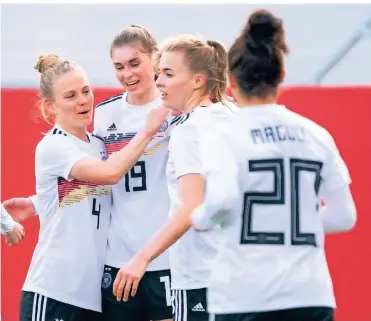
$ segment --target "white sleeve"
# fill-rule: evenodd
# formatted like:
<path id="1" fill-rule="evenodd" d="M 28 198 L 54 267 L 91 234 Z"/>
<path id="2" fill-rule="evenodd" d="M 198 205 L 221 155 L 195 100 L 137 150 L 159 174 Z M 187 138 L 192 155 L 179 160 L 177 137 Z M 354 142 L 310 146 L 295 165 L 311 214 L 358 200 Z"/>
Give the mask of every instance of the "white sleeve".
<path id="1" fill-rule="evenodd" d="M 327 161 L 324 163 L 323 168 L 322 177 L 323 181 L 321 187 L 320 194 L 326 193 L 331 190 L 336 189 L 349 185 L 351 182 L 351 180 L 348 169 L 344 161 L 341 156 L 333 138 L 329 135 L 328 143 L 327 146 L 329 150 Z"/>
<path id="2" fill-rule="evenodd" d="M 200 157 L 200 134 L 195 125 L 185 124 L 175 128 L 172 134 L 169 145 L 169 150 L 170 156 L 174 164 L 176 176 L 178 178 L 184 175 L 191 174 L 202 174 L 202 167 Z"/>
<path id="3" fill-rule="evenodd" d="M 0 204 L 1 210 L 1 232 L 3 235 L 7 235 L 11 234 L 14 228 L 14 224 L 15 224 L 13 219 L 6 210 L 2 204 Z"/>
<path id="4" fill-rule="evenodd" d="M 345 231 L 349 230 L 354 227 L 357 217 L 356 209 L 350 189 L 348 184 L 325 192 L 323 196 L 325 199 L 325 205 L 323 209 L 321 214 L 324 227 L 324 231 L 327 233 L 333 233 Z"/>
<path id="5" fill-rule="evenodd" d="M 192 212 L 192 221 L 193 225 L 196 229 L 205 230 L 209 229 L 216 225 L 224 226 L 229 224 L 231 220 L 230 210 L 233 208 L 238 200 L 239 185 L 238 172 L 238 163 L 233 159 L 233 154 L 226 144 L 224 144 L 223 137 L 218 135 L 214 132 L 205 135 L 202 146 L 202 162 L 204 169 L 204 173 L 206 181 L 206 188 L 203 203 L 196 209 Z"/>
<path id="6" fill-rule="evenodd" d="M 39 205 L 38 198 L 37 194 L 30 196 L 29 198 L 31 201 L 33 205 L 35 214 L 38 215 L 39 211 L 40 211 L 39 209 Z"/>
<path id="7" fill-rule="evenodd" d="M 35 158 L 35 162 L 36 172 L 52 176 L 62 177 L 67 180 L 73 179 L 69 175 L 72 168 L 78 161 L 85 157 L 91 157 L 90 155 L 80 149 L 71 137 L 59 135 L 51 135 L 45 137 L 39 144 L 36 149 Z"/>
<path id="8" fill-rule="evenodd" d="M 95 108 L 95 113 L 93 121 L 93 135 L 100 137 L 102 137 L 101 131 L 102 133 L 101 127 L 99 121 L 102 117 L 98 116 L 101 113 Z"/>

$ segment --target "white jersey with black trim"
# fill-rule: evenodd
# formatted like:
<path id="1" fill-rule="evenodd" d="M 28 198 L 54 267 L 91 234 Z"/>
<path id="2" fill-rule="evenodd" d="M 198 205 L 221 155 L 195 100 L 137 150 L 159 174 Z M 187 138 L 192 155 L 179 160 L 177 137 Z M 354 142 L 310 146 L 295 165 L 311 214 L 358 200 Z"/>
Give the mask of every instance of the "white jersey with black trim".
<path id="1" fill-rule="evenodd" d="M 210 312 L 218 314 L 243 313 L 315 306 L 336 307 L 332 283 L 327 264 L 324 247 L 324 229 L 320 210 L 321 194 L 333 189 L 341 188 L 350 183 L 350 176 L 331 135 L 322 127 L 280 105 L 264 105 L 243 108 L 220 127 L 220 135 L 208 135 L 208 139 L 204 141 L 204 147 L 219 149 L 223 146 L 223 153 L 234 160 L 232 164 L 237 167 L 238 174 L 235 180 L 238 190 L 228 213 L 224 213 L 222 232 L 223 240 L 214 263 L 208 291 L 208 306 Z M 227 169 L 226 161 L 220 164 L 221 172 L 233 173 L 233 168 Z M 211 153 L 209 165 L 215 163 L 215 154 Z M 209 212 L 204 215 L 210 217 L 215 214 Z M 225 194 L 232 190 L 226 187 Z"/>
<path id="2" fill-rule="evenodd" d="M 112 200 L 111 186 L 101 185 L 83 182 L 70 177 L 70 172 L 75 163 L 85 157 L 95 157 L 103 160 L 107 158 L 106 148 L 102 140 L 88 133 L 89 143 L 83 141 L 65 131 L 60 126 L 55 126 L 37 145 L 35 157 L 36 190 L 38 197 L 38 203 L 40 226 L 39 237 L 24 285 L 23 290 L 37 293 L 61 302 L 93 311 L 101 311 L 101 293 L 100 288 L 106 254 L 108 229 Z"/>
<path id="3" fill-rule="evenodd" d="M 227 104 L 217 103 L 205 107 L 201 106 L 194 109 L 192 113 L 185 115 L 178 126 L 173 131 L 169 146 L 169 158 L 167 166 L 167 173 L 168 187 L 171 203 L 169 215 L 173 215 L 180 204 L 178 184 L 178 179 L 182 176 L 189 174 L 199 174 L 203 175 L 202 150 L 200 147 L 200 141 L 204 133 L 213 131 L 215 125 L 225 120 L 238 109 L 233 103 Z M 207 287 L 210 274 L 210 265 L 216 254 L 216 250 L 218 246 L 218 231 L 211 231 L 207 233 L 199 233 L 191 229 L 170 248 L 170 264 L 172 279 L 172 289 L 182 290 L 203 288 Z"/>
<path id="4" fill-rule="evenodd" d="M 113 188 L 113 201 L 112 218 L 110 226 L 106 264 L 118 268 L 124 266 L 153 236 L 166 221 L 169 207 L 169 199 L 166 182 L 166 165 L 168 157 L 168 142 L 171 129 L 177 120 L 173 117 L 168 117 L 160 131 L 153 138 L 136 164 Z M 132 105 L 127 102 L 127 94 L 123 93 L 97 105 L 93 131 L 104 140 L 109 155 L 118 151 L 128 144 L 135 134 L 143 128 L 150 110 L 162 106 L 162 101 L 160 97 L 150 103 L 140 106 Z M 156 259 L 148 265 L 148 270 L 162 270 L 169 269 L 168 251 L 166 251 Z"/>

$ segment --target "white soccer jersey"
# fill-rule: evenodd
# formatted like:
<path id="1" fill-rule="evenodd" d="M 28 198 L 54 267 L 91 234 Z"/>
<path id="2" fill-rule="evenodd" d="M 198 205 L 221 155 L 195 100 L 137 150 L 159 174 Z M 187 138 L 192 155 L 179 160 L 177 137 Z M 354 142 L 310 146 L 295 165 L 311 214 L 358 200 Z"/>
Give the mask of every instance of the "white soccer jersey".
<path id="1" fill-rule="evenodd" d="M 239 189 L 231 210 L 228 214 L 228 223 L 222 226 L 223 241 L 213 265 L 213 270 L 208 291 L 209 312 L 218 314 L 239 313 L 276 310 L 290 308 L 316 306 L 336 307 L 332 283 L 327 264 L 324 249 L 324 232 L 320 210 L 320 195 L 325 189 L 329 190 L 338 188 L 350 183 L 349 173 L 330 134 L 317 124 L 279 105 L 266 105 L 242 108 L 221 127 L 221 136 L 209 135 L 203 143 L 205 148 L 209 147 L 210 155 L 209 163 L 214 164 L 212 148 L 219 149 L 221 140 L 225 147 L 224 154 L 233 158 L 238 174 L 235 181 Z M 232 190 L 225 185 L 225 193 Z M 208 212 L 205 217 L 216 214 Z M 226 166 L 227 161 L 219 165 Z M 233 168 L 228 172 L 233 173 Z"/>
<path id="2" fill-rule="evenodd" d="M 106 186 L 79 181 L 68 177 L 74 164 L 81 159 L 88 156 L 93 156 L 103 160 L 107 158 L 106 149 L 103 141 L 89 134 L 90 143 L 85 142 L 63 130 L 59 126 L 55 126 L 39 143 L 36 149 L 35 158 L 36 188 L 37 193 L 40 225 L 39 239 L 35 249 L 23 289 L 25 291 L 35 292 L 58 301 L 94 311 L 101 311 L 101 279 L 104 267 L 107 244 L 107 238 L 111 207 L 111 186 Z"/>
<path id="3" fill-rule="evenodd" d="M 136 164 L 113 188 L 113 201 L 112 218 L 110 226 L 106 264 L 118 268 L 124 266 L 153 236 L 168 219 L 169 199 L 166 182 L 166 165 L 168 157 L 168 142 L 171 129 L 175 123 L 175 117 L 168 117 L 160 131 L 156 134 Z M 102 103 L 97 106 L 94 124 L 94 132 L 104 140 L 109 154 L 119 151 L 144 127 L 147 116 L 152 109 L 163 105 L 160 97 L 151 103 L 141 106 L 132 105 L 127 102 L 127 93 L 112 98 Z M 169 261 L 167 250 L 149 265 L 148 270 L 160 270 L 169 269 Z"/>
<path id="4" fill-rule="evenodd" d="M 229 117 L 238 108 L 232 104 L 225 105 L 220 103 L 204 107 L 198 107 L 191 113 L 184 116 L 181 122 L 173 131 L 169 146 L 169 159 L 167 167 L 167 176 L 169 193 L 171 201 L 170 211 L 170 215 L 174 214 L 179 206 L 180 202 L 177 179 L 183 175 L 195 173 L 203 175 L 203 165 L 201 159 L 200 140 L 204 132 L 213 130 L 213 126 Z M 210 264 L 214 258 L 218 244 L 216 235 L 218 231 L 213 231 L 206 233 L 198 233 L 194 230 L 190 228 L 170 249 L 170 264 L 172 279 L 172 289 L 195 289 L 207 287 L 210 274 Z"/>

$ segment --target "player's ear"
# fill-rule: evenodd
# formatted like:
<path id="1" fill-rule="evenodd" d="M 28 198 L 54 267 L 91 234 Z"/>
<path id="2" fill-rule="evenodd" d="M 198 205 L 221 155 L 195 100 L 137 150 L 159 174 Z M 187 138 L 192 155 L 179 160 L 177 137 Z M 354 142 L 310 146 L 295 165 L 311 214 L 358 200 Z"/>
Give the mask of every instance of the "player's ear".
<path id="1" fill-rule="evenodd" d="M 280 78 L 280 83 L 282 83 L 286 75 L 286 73 L 285 68 L 282 68 Z"/>
<path id="2" fill-rule="evenodd" d="M 199 89 L 205 86 L 206 80 L 206 76 L 202 73 L 195 73 L 192 80 L 193 82 L 193 86 L 195 90 Z"/>
<path id="3" fill-rule="evenodd" d="M 228 87 L 229 87 L 233 90 L 234 90 L 238 87 L 236 79 L 232 74 L 228 73 L 227 77 L 228 83 L 229 84 Z"/>
<path id="4" fill-rule="evenodd" d="M 49 100 L 44 100 L 44 102 L 43 102 L 46 113 L 50 115 L 54 115 L 54 116 L 56 115 L 56 111 L 55 104 L 54 105 L 53 101 Z"/>

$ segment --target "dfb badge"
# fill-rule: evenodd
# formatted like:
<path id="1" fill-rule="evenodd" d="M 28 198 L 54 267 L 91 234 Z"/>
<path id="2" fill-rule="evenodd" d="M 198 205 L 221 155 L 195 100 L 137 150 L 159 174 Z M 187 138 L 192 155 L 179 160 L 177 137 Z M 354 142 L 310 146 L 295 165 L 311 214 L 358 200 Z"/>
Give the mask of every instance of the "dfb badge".
<path id="1" fill-rule="evenodd" d="M 104 273 L 102 280 L 102 288 L 106 289 L 107 288 L 111 285 L 112 281 L 112 277 L 110 273 Z"/>
<path id="2" fill-rule="evenodd" d="M 162 127 L 160 128 L 159 132 L 165 132 L 167 130 L 168 126 L 168 122 L 166 119 L 163 123 Z"/>

